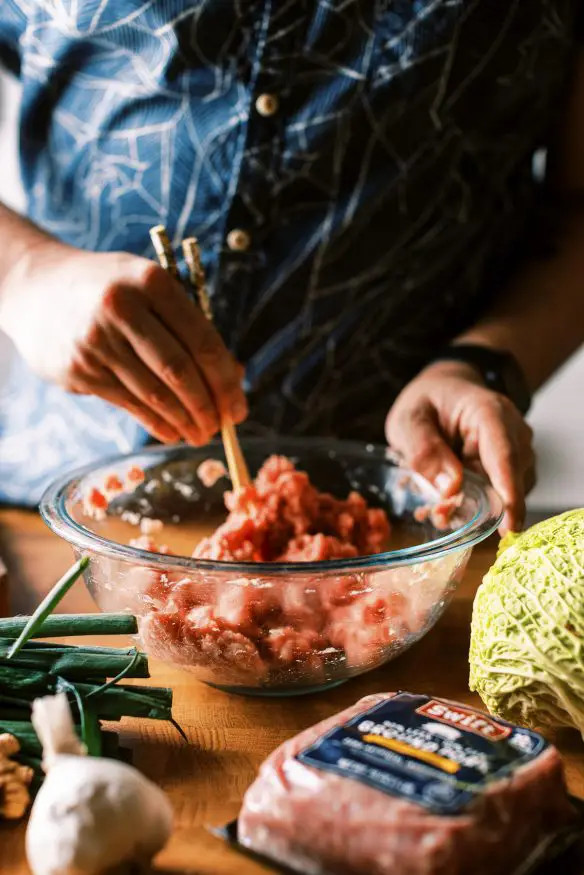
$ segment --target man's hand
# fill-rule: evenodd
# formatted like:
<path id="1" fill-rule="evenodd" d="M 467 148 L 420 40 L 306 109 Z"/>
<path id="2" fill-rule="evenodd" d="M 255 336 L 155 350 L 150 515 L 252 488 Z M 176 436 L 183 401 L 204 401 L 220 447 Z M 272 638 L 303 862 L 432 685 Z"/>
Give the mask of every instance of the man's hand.
<path id="1" fill-rule="evenodd" d="M 532 446 L 532 431 L 510 400 L 486 388 L 477 373 L 468 365 L 451 362 L 441 362 L 429 366 L 408 385 L 398 397 L 387 418 L 386 433 L 390 445 L 402 455 L 407 464 L 432 482 L 444 496 L 454 495 L 461 487 L 464 465 L 486 475 L 504 502 L 505 513 L 500 534 L 521 529 L 525 514 L 525 495 L 535 484 L 535 458 Z"/>
<path id="2" fill-rule="evenodd" d="M 0 287 L 0 326 L 8 334 L 29 366 L 39 375 L 74 393 L 95 395 L 132 413 L 154 437 L 169 443 L 180 437 L 195 445 L 206 444 L 220 426 L 219 416 L 238 424 L 247 416 L 247 406 L 241 386 L 242 370 L 222 342 L 216 330 L 187 295 L 184 289 L 155 263 L 126 253 L 96 254 L 79 251 L 47 239 L 29 249 L 17 262 Z"/>

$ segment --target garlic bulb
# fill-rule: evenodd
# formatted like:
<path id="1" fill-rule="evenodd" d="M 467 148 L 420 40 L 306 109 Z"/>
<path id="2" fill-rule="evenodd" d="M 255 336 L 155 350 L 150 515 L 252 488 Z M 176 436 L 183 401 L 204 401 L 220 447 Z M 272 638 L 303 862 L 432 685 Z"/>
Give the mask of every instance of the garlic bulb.
<path id="1" fill-rule="evenodd" d="M 85 750 L 76 736 L 68 702 L 65 693 L 36 700 L 33 705 L 32 722 L 43 747 L 43 767 L 48 774 L 33 805 L 26 836 L 26 854 L 33 875 L 97 875 L 109 870 L 123 871 L 123 864 L 147 863 L 167 843 L 172 827 L 172 810 L 166 794 L 134 768 L 114 760 L 85 756 Z"/>

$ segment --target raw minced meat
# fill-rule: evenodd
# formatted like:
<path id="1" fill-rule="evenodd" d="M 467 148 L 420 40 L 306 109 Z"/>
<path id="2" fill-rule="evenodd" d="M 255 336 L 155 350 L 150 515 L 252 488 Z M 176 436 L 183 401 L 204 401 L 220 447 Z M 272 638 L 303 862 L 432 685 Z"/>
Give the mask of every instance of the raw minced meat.
<path id="1" fill-rule="evenodd" d="M 154 655 L 195 670 L 202 679 L 224 684 L 251 686 L 258 685 L 319 684 L 335 678 L 339 670 L 344 677 L 382 663 L 406 641 L 416 639 L 433 621 L 436 605 L 443 601 L 464 572 L 467 555 L 451 554 L 436 563 L 427 563 L 414 572 L 409 567 L 353 573 L 315 573 L 278 577 L 236 576 L 201 573 L 193 577 L 181 577 L 178 572 L 153 573 L 152 569 L 140 569 L 149 580 L 141 589 L 140 632 L 144 646 Z"/>
<path id="2" fill-rule="evenodd" d="M 147 536 L 158 532 L 162 530 L 164 526 L 162 520 L 153 518 L 142 517 L 140 521 L 140 530 L 142 534 Z"/>
<path id="3" fill-rule="evenodd" d="M 458 556 L 443 560 L 449 567 L 442 567 L 438 581 L 433 564 L 415 579 L 409 568 L 334 573 L 326 567 L 326 560 L 378 554 L 389 547 L 390 523 L 384 510 L 369 507 L 365 499 L 355 491 L 342 500 L 317 490 L 305 472 L 297 470 L 292 461 L 279 455 L 268 458 L 250 487 L 224 494 L 229 516 L 214 533 L 197 544 L 192 557 L 214 561 L 307 563 L 322 562 L 322 571 L 276 577 L 252 569 L 244 575 L 201 571 L 188 577 L 176 572 L 140 569 L 126 582 L 140 592 L 142 642 L 154 654 L 195 670 L 204 678 L 231 685 L 322 683 L 337 673 L 358 672 L 381 662 L 406 638 L 420 634 L 431 618 L 436 601 L 444 597 L 450 578 L 464 569 Z M 151 520 L 131 545 L 147 551 L 171 553 L 167 547 L 158 546 L 152 535 L 161 525 Z"/>
<path id="4" fill-rule="evenodd" d="M 432 504 L 428 504 L 420 506 L 414 511 L 414 519 L 418 522 L 422 523 L 429 519 L 434 528 L 441 532 L 449 527 L 456 512 L 463 504 L 464 496 L 460 493 L 451 497 L 443 498 Z"/>
<path id="5" fill-rule="evenodd" d="M 200 463 L 197 469 L 197 476 L 206 488 L 211 488 L 222 478 L 227 476 L 228 472 L 224 464 L 219 460 L 209 458 Z"/>
<path id="6" fill-rule="evenodd" d="M 319 561 L 378 553 L 387 548 L 390 532 L 389 518 L 382 509 L 369 508 L 364 498 L 354 491 L 344 501 L 318 491 L 305 472 L 298 471 L 290 460 L 281 456 L 272 456 L 265 462 L 253 483 L 246 488 L 226 494 L 226 506 L 230 512 L 227 519 L 214 534 L 200 542 L 192 555 L 196 558 L 229 561 L 288 561 L 292 562 Z"/>
<path id="7" fill-rule="evenodd" d="M 111 501 L 123 492 L 132 492 L 145 480 L 145 472 L 138 466 L 134 465 L 127 471 L 124 482 L 115 472 L 107 475 L 100 489 L 95 486 L 90 487 L 83 500 L 83 508 L 85 515 L 98 521 L 105 519 Z M 140 523 L 140 516 L 137 514 L 136 524 Z"/>

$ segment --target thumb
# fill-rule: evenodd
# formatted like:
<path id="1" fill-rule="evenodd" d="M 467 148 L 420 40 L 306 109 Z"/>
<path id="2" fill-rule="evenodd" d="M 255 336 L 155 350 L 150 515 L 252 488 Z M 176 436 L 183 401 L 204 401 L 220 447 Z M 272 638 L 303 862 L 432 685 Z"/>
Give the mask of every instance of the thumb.
<path id="1" fill-rule="evenodd" d="M 435 486 L 444 497 L 452 496 L 461 489 L 463 478 L 463 466 L 448 444 L 440 428 L 435 409 L 429 406 L 403 412 L 394 419 L 390 415 L 387 425 L 387 438 L 390 445 L 400 453 L 409 467 L 416 471 Z"/>

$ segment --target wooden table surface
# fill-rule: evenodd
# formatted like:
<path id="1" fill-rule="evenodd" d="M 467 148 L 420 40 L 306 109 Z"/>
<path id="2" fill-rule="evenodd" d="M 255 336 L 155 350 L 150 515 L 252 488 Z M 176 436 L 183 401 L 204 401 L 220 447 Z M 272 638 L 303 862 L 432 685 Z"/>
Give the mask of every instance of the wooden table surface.
<path id="1" fill-rule="evenodd" d="M 188 736 L 188 745 L 165 723 L 123 719 L 120 730 L 124 745 L 134 748 L 134 763 L 167 791 L 175 809 L 176 827 L 172 840 L 157 861 L 157 871 L 183 875 L 258 875 L 269 870 L 233 851 L 207 831 L 207 827 L 222 825 L 236 816 L 244 792 L 252 780 L 260 763 L 278 744 L 309 725 L 344 708 L 365 694 L 398 689 L 429 693 L 477 705 L 481 702 L 467 691 L 469 623 L 474 592 L 495 553 L 493 542 L 474 551 L 467 575 L 454 600 L 437 626 L 412 650 L 390 664 L 327 693 L 300 698 L 266 700 L 233 696 L 212 689 L 152 660 L 152 683 L 175 688 L 174 714 Z M 47 530 L 36 515 L 5 510 L 0 512 L 0 553 L 9 569 L 11 613 L 28 613 L 71 561 L 70 548 Z M 22 852 L 24 827 L 0 826 L 0 875 L 28 875 Z M 564 755 L 569 785 L 573 793 L 584 797 L 584 745 L 576 733 L 566 733 L 555 739 Z M 72 589 L 63 603 L 63 610 L 79 612 L 96 609 L 81 583 Z"/>

